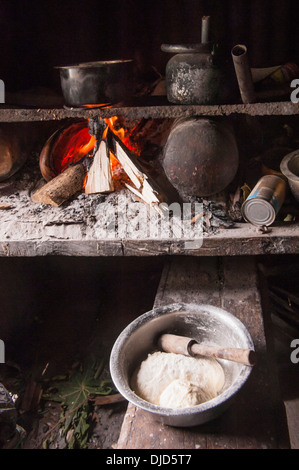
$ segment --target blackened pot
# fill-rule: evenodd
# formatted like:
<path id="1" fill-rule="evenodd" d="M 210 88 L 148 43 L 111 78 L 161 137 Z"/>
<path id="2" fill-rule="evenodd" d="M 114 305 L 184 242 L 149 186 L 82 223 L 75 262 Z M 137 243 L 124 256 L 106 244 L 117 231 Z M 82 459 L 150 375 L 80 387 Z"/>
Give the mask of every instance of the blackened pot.
<path id="1" fill-rule="evenodd" d="M 239 164 L 239 153 L 233 127 L 225 119 L 217 119 L 198 117 L 182 118 L 175 121 L 167 139 L 163 152 L 163 167 L 167 177 L 170 182 L 182 197 L 194 196 L 205 197 L 213 195 L 222 191 L 231 183 L 237 172 Z"/>
<path id="2" fill-rule="evenodd" d="M 56 67 L 60 73 L 61 86 L 66 105 L 71 106 L 78 106 L 90 104 L 111 104 L 120 102 L 131 97 L 134 91 L 134 60 L 111 60 L 109 61 L 100 61 L 83 63 L 71 66 Z"/>
<path id="3" fill-rule="evenodd" d="M 222 104 L 230 102 L 233 96 L 235 86 L 231 78 L 232 74 L 229 66 L 222 62 L 212 49 L 211 43 L 203 44 L 192 44 L 172 45 L 162 44 L 161 49 L 165 52 L 175 54 L 168 62 L 166 66 L 166 88 L 168 101 L 175 104 L 179 104 L 188 105 L 192 104 L 207 105 Z"/>

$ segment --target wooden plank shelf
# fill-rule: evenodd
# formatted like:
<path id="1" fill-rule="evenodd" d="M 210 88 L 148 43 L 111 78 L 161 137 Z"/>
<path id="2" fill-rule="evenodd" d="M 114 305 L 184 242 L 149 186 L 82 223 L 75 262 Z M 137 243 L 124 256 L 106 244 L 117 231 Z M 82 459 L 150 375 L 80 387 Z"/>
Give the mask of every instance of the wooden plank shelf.
<path id="1" fill-rule="evenodd" d="M 288 226 L 273 226 L 270 233 L 266 234 L 259 233 L 252 227 L 245 224 L 238 224 L 234 229 L 220 229 L 218 233 L 204 236 L 201 247 L 197 247 L 193 239 L 188 241 L 194 248 L 187 248 L 188 240 L 176 239 L 140 239 L 131 237 L 125 238 L 99 238 L 83 235 L 86 228 L 82 223 L 55 224 L 46 226 L 40 221 L 31 220 L 26 223 L 17 220 L 6 227 L 9 235 L 5 235 L 0 238 L 0 256 L 9 257 L 23 257 L 56 255 L 63 256 L 85 256 L 89 257 L 104 256 L 166 256 L 170 255 L 183 256 L 187 255 L 194 256 L 223 256 L 281 254 L 299 254 L 299 223 Z M 5 234 L 5 226 L 1 223 L 1 232 Z"/>
<path id="2" fill-rule="evenodd" d="M 267 102 L 262 102 L 250 104 L 237 104 L 215 105 L 172 105 L 162 100 L 158 100 L 154 99 L 145 104 L 141 102 L 133 103 L 129 105 L 114 105 L 110 107 L 92 108 L 71 108 L 67 107 L 53 108 L 35 108 L 13 107 L 2 105 L 0 108 L 0 122 L 21 122 L 48 121 L 70 119 L 88 119 L 97 116 L 104 118 L 108 118 L 114 116 L 122 116 L 131 119 L 147 119 L 189 117 L 196 115 L 215 117 L 218 116 L 241 115 L 260 116 L 290 116 L 299 115 L 299 104 L 292 103 L 291 101 Z"/>
<path id="3" fill-rule="evenodd" d="M 176 255 L 209 256 L 223 256 L 273 254 L 299 254 L 299 222 L 275 222 L 266 234 L 259 232 L 256 227 L 244 222 L 236 223 L 231 228 L 217 228 L 212 231 L 194 232 L 188 237 L 188 230 L 184 232 L 178 218 L 179 232 L 171 229 L 172 221 L 171 217 L 164 226 L 163 219 L 148 205 L 138 199 L 126 188 L 120 188 L 109 195 L 96 194 L 92 195 L 79 194 L 59 207 L 33 202 L 30 197 L 36 185 L 35 172 L 29 173 L 27 169 L 21 177 L 20 182 L 15 181 L 14 194 L 7 196 L 0 196 L 0 256 L 46 256 L 50 255 L 75 256 L 153 256 Z M 34 167 L 36 172 L 40 171 Z"/>

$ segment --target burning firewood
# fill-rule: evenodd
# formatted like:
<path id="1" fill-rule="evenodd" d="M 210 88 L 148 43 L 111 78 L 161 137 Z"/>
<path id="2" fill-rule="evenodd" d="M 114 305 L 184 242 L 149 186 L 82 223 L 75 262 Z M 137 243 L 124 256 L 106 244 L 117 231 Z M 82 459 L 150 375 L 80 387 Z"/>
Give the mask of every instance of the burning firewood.
<path id="1" fill-rule="evenodd" d="M 94 136 L 96 140 L 96 144 L 94 148 L 92 164 L 88 170 L 87 180 L 85 187 L 85 194 L 102 193 L 106 193 L 114 191 L 114 187 L 111 168 L 110 164 L 109 149 L 108 143 L 106 139 L 107 125 L 105 121 L 98 117 L 89 121 L 89 134 Z"/>
<path id="2" fill-rule="evenodd" d="M 88 173 L 88 188 L 86 192 L 90 193 L 101 192 L 106 192 L 108 185 L 111 190 L 112 178 L 109 174 L 110 169 L 107 143 L 101 139 L 106 126 L 104 121 L 100 119 L 90 120 L 89 127 L 89 134 L 96 136 L 96 144 L 94 148 L 94 154 L 92 158 L 87 155 L 80 160 L 76 164 L 68 166 L 64 171 L 52 179 L 34 193 L 31 198 L 33 202 L 38 202 L 55 206 L 59 206 L 69 199 L 75 194 L 83 189 L 86 174 L 89 167 L 90 176 Z M 93 162 L 91 166 L 89 162 Z"/>
<path id="3" fill-rule="evenodd" d="M 85 187 L 85 194 L 102 193 L 106 193 L 114 191 L 114 187 L 111 169 L 110 164 L 109 152 L 109 148 L 106 140 L 101 140 L 99 147 L 94 156 L 92 164 L 88 172 L 87 179 Z"/>
<path id="4" fill-rule="evenodd" d="M 164 195 L 163 195 L 161 190 L 142 165 L 140 160 L 133 152 L 129 151 L 117 136 L 110 131 L 108 134 L 112 151 L 116 158 L 119 162 L 130 179 L 133 185 L 126 184 L 126 187 L 136 195 L 149 204 L 158 204 L 166 199 Z"/>
<path id="5" fill-rule="evenodd" d="M 93 152 L 93 156 L 86 155 L 74 164 L 70 165 L 61 173 L 49 181 L 32 195 L 32 201 L 59 206 L 73 196 L 77 192 L 84 190 L 86 194 L 103 193 L 108 193 L 114 191 L 114 185 L 112 172 L 110 164 L 110 152 L 114 155 L 129 179 L 131 183 L 125 183 L 126 187 L 133 193 L 146 203 L 155 207 L 159 211 L 159 203 L 169 201 L 168 190 L 162 188 L 156 177 L 151 173 L 152 167 L 143 162 L 142 158 L 129 149 L 117 135 L 109 128 L 104 120 L 100 118 L 95 118 L 89 121 L 88 130 L 89 134 L 94 137 L 95 143 Z"/>

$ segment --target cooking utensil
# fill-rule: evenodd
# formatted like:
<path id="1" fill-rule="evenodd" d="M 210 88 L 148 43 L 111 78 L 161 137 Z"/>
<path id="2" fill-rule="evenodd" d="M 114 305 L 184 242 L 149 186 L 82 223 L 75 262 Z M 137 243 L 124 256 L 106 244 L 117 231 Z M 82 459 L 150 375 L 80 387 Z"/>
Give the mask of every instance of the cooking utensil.
<path id="1" fill-rule="evenodd" d="M 111 352 L 110 361 L 110 370 L 113 381 L 119 392 L 134 405 L 155 415 L 156 419 L 167 425 L 185 427 L 198 425 L 216 418 L 233 403 L 234 397 L 243 386 L 252 372 L 253 367 L 235 362 L 218 359 L 224 371 L 225 381 L 222 391 L 217 397 L 194 407 L 179 409 L 164 408 L 147 402 L 139 397 L 131 387 L 131 378 L 136 369 L 149 354 L 157 350 L 157 341 L 164 332 L 193 338 L 200 343 L 216 344 L 220 347 L 235 347 L 254 350 L 253 342 L 244 324 L 226 310 L 209 305 L 177 303 L 154 309 L 138 317 L 125 328 L 115 342 Z"/>
<path id="2" fill-rule="evenodd" d="M 188 356 L 194 356 L 199 355 L 223 359 L 232 361 L 251 366 L 255 365 L 255 353 L 252 349 L 230 348 L 221 348 L 216 346 L 212 346 L 204 344 L 199 344 L 196 340 L 187 337 L 170 334 L 163 334 L 159 339 L 158 344 L 161 349 L 166 352 L 180 354 Z"/>
<path id="3" fill-rule="evenodd" d="M 166 175 L 169 181 L 182 196 L 195 196 L 206 197 L 220 192 L 226 188 L 233 180 L 237 172 L 239 163 L 239 153 L 234 131 L 233 127 L 224 120 L 218 120 L 199 117 L 182 118 L 175 121 L 166 141 L 163 151 L 163 167 Z"/>
<path id="4" fill-rule="evenodd" d="M 202 32 L 201 43 L 182 44 L 162 44 L 160 49 L 164 52 L 175 54 L 167 63 L 165 72 L 166 84 L 167 98 L 169 102 L 177 104 L 196 104 L 205 105 L 222 104 L 231 101 L 234 92 L 233 88 L 232 73 L 229 68 L 218 55 L 214 46 L 209 40 L 209 29 L 210 17 L 202 17 Z"/>
<path id="5" fill-rule="evenodd" d="M 131 97 L 134 91 L 134 60 L 129 59 L 125 60 L 111 60 L 80 63 L 75 65 L 55 67 L 60 73 L 61 87 L 66 104 L 70 106 L 76 106 L 102 104 L 111 104 L 119 102 Z"/>
<path id="6" fill-rule="evenodd" d="M 248 59 L 247 49 L 245 45 L 239 44 L 232 48 L 231 52 L 234 66 L 242 100 L 243 104 L 252 103 L 256 100 L 254 86 Z"/>
<path id="7" fill-rule="evenodd" d="M 280 169 L 283 175 L 286 177 L 292 193 L 297 202 L 299 202 L 299 150 L 295 150 L 284 157 L 280 165 Z"/>

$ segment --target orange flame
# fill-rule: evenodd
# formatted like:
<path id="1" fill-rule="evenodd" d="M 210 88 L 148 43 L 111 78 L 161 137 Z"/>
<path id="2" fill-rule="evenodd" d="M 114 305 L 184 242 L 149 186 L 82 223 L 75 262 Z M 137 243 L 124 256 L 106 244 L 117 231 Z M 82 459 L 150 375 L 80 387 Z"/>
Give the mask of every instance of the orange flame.
<path id="1" fill-rule="evenodd" d="M 89 104 L 79 105 L 78 108 L 92 108 L 90 109 L 95 108 L 109 108 L 112 106 L 108 103 L 105 103 L 101 104 Z"/>
<path id="2" fill-rule="evenodd" d="M 139 155 L 141 153 L 140 152 L 136 145 L 133 144 L 131 139 L 134 128 L 129 130 L 127 130 L 119 125 L 117 116 L 113 116 L 113 117 L 105 119 L 105 121 L 112 132 L 117 135 L 127 148 L 132 151 Z"/>
<path id="3" fill-rule="evenodd" d="M 87 130 L 83 129 L 74 135 L 72 139 L 70 139 L 69 144 L 70 148 L 66 153 L 62 161 L 62 166 L 66 162 L 72 161 L 74 163 L 78 161 L 86 155 L 92 151 L 95 145 L 95 137 L 90 135 Z"/>
<path id="4" fill-rule="evenodd" d="M 77 162 L 85 156 L 91 155 L 94 149 L 96 142 L 95 136 L 90 136 L 86 121 L 74 123 L 62 132 L 52 152 L 51 164 L 56 175 L 64 171 L 69 165 Z M 133 141 L 132 137 L 134 129 L 127 130 L 122 126 L 118 117 L 115 116 L 105 119 L 107 126 L 101 138 L 106 139 L 109 128 L 115 135 L 117 135 L 127 148 L 139 155 L 140 154 L 139 150 Z M 116 180 L 123 181 L 125 177 L 118 161 L 110 150 L 110 163 L 112 172 Z M 83 186 L 85 186 L 86 178 Z"/>

